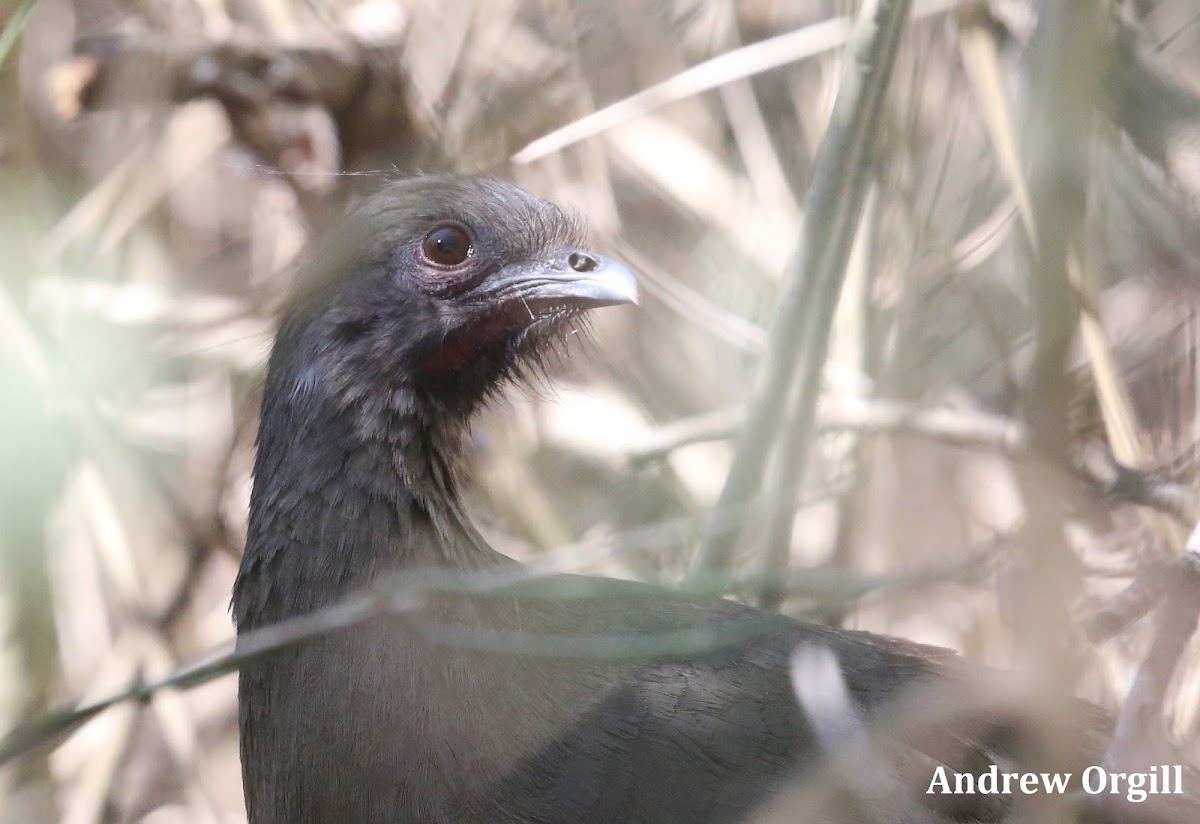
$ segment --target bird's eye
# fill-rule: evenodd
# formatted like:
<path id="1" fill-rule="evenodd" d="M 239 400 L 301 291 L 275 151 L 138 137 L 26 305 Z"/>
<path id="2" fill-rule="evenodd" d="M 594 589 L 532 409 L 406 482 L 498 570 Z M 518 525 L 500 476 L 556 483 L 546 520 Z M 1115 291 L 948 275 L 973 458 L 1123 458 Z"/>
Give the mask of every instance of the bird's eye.
<path id="1" fill-rule="evenodd" d="M 456 224 L 442 224 L 431 230 L 425 237 L 422 244 L 422 251 L 425 258 L 435 265 L 448 267 L 460 265 L 468 258 L 472 250 L 471 239 L 466 229 Z"/>

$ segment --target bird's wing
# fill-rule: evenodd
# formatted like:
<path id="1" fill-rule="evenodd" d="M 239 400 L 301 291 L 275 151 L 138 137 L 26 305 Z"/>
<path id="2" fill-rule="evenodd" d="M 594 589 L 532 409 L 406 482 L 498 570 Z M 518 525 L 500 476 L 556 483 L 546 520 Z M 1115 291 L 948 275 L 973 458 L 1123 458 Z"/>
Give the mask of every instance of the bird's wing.
<path id="1" fill-rule="evenodd" d="M 794 820 L 933 824 L 944 821 L 1021 821 L 1021 799 L 988 793 L 942 794 L 933 781 L 944 774 L 953 786 L 954 774 L 1034 769 L 1039 719 L 1022 707 L 971 697 L 970 689 L 981 680 L 951 651 L 880 636 L 805 624 L 723 600 L 696 598 L 648 585 L 567 575 L 534 586 L 516 596 L 511 613 L 526 627 L 555 627 L 560 637 L 522 660 L 525 672 L 543 672 L 545 684 L 571 684 L 577 695 L 543 697 L 544 702 L 589 708 L 562 728 L 521 774 L 522 786 L 505 793 L 510 798 L 537 798 L 551 810 L 573 810 L 590 821 L 618 820 L 617 814 L 648 821 L 743 820 L 755 810 L 763 822 Z M 1077 778 L 1084 766 L 1101 761 L 1110 723 L 1099 709 L 1067 698 L 1080 757 L 1070 768 Z M 793 674 L 797 653 L 823 651 L 836 667 L 836 683 L 797 684 Z M 1096 811 L 1094 821 L 1174 821 L 1178 813 L 1155 814 L 1148 804 L 1123 818 Z M 551 639 L 530 635 L 535 646 Z"/>
<path id="2" fill-rule="evenodd" d="M 789 672 L 793 651 L 802 645 L 822 647 L 854 667 L 844 675 L 854 707 L 880 708 L 909 684 L 931 676 L 954 657 L 951 652 L 860 633 L 837 631 L 755 611 L 730 601 L 690 597 L 648 585 L 564 575 L 496 598 L 473 641 L 507 659 L 504 693 L 508 696 L 516 684 L 535 710 L 524 715 L 554 730 L 515 774 L 519 783 L 501 783 L 494 794 L 527 806 L 513 810 L 513 820 L 550 821 L 582 820 L 739 821 L 823 760 L 818 727 L 799 704 Z M 877 760 L 881 777 L 896 785 L 907 776 L 932 774 L 936 761 L 918 748 L 906 745 Z M 970 811 L 976 821 L 998 821 L 1003 805 L 990 798 Z M 915 823 L 941 821 L 926 805 L 915 804 L 927 817 L 906 819 Z M 542 627 L 555 627 L 555 637 L 536 633 Z M 563 716 L 557 709 L 583 709 Z"/>

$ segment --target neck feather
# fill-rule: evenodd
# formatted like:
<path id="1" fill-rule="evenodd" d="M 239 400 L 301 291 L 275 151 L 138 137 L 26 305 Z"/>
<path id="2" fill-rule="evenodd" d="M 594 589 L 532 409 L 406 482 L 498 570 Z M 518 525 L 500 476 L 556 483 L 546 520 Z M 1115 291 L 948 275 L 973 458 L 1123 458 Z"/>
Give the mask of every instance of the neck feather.
<path id="1" fill-rule="evenodd" d="M 234 592 L 234 614 L 240 628 L 269 623 L 318 608 L 383 576 L 407 569 L 447 568 L 472 569 L 496 563 L 503 558 L 489 548 L 467 518 L 459 499 L 457 466 L 465 435 L 464 426 L 452 428 L 421 413 L 347 406 L 315 395 L 300 397 L 268 382 L 261 422 L 246 550 Z"/>

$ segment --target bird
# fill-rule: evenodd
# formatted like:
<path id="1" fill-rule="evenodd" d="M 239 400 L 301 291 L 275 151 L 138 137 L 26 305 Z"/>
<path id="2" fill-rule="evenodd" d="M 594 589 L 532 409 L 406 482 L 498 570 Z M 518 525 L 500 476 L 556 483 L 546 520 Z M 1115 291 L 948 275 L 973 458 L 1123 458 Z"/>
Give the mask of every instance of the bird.
<path id="1" fill-rule="evenodd" d="M 239 675 L 238 708 L 243 784 L 249 824 L 425 822 L 566 824 L 570 822 L 880 822 L 1019 821 L 1024 800 L 1016 795 L 948 795 L 927 792 L 939 767 L 980 774 L 1014 759 L 1022 724 L 1000 710 L 966 722 L 943 719 L 869 749 L 809 816 L 779 806 L 791 788 L 869 732 L 872 723 L 926 683 L 951 691 L 970 682 L 970 669 L 952 652 L 884 636 L 800 622 L 729 600 L 635 582 L 572 574 L 527 581 L 523 565 L 493 549 L 472 523 L 461 495 L 470 468 L 471 421 L 492 399 L 543 370 L 593 309 L 637 303 L 637 280 L 623 264 L 588 250 L 581 220 L 509 183 L 482 177 L 426 175 L 392 181 L 362 203 L 307 256 L 283 307 L 264 385 L 246 545 L 231 601 L 240 642 L 249 634 L 336 603 L 365 589 L 432 582 L 419 603 L 339 627 L 243 665 Z M 1081 701 L 1076 768 L 1102 757 L 1108 720 Z M 511 582 L 507 585 L 454 587 L 456 580 Z M 1126 821 L 1092 809 L 1081 820 Z"/>

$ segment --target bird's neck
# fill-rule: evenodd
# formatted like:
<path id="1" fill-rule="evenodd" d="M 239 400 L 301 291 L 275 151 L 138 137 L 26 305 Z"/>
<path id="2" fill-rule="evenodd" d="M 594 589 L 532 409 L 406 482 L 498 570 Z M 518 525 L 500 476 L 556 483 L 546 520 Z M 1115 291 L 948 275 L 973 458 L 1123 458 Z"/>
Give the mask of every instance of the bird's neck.
<path id="1" fill-rule="evenodd" d="M 345 409 L 332 404 L 296 403 L 279 393 L 264 408 L 260 430 L 246 551 L 234 593 L 234 610 L 239 626 L 273 622 L 323 606 L 384 576 L 406 570 L 440 568 L 475 569 L 503 562 L 472 526 L 459 500 L 456 465 L 466 431 L 454 431 L 416 415 L 410 420 L 398 412 L 385 417 L 387 426 L 376 425 L 378 410 Z"/>

